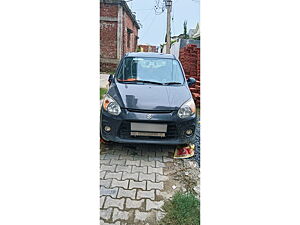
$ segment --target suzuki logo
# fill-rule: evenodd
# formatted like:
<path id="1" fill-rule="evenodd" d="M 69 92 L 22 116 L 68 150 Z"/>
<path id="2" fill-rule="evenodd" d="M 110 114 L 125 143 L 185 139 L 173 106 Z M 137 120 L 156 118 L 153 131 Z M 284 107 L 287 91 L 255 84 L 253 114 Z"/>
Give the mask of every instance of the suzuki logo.
<path id="1" fill-rule="evenodd" d="M 146 118 L 150 120 L 151 118 L 152 120 L 152 115 L 151 114 L 147 114 Z"/>

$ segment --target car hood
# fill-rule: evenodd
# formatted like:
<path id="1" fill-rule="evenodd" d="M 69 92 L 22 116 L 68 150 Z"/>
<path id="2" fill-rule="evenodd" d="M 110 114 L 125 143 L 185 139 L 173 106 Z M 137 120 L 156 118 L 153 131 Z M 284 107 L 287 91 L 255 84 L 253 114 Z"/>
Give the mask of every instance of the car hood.
<path id="1" fill-rule="evenodd" d="M 185 102 L 191 98 L 191 93 L 186 85 L 172 85 L 168 86 L 147 84 L 134 84 L 114 83 L 111 87 L 109 92 L 112 97 L 118 101 L 121 107 L 130 109 L 147 110 L 176 110 Z"/>

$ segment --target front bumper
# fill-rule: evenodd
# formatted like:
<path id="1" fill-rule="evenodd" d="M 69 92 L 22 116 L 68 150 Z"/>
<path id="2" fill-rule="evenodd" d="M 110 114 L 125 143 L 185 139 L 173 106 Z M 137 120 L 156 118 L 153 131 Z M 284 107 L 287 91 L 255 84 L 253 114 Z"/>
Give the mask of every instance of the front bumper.
<path id="1" fill-rule="evenodd" d="M 196 124 L 196 114 L 191 117 L 183 119 L 179 118 L 176 111 L 165 113 L 151 113 L 152 117 L 150 121 L 146 116 L 150 113 L 140 112 L 133 112 L 123 109 L 120 115 L 116 116 L 110 114 L 101 107 L 100 122 L 100 126 L 102 138 L 107 141 L 111 141 L 121 143 L 133 143 L 158 144 L 171 145 L 186 144 L 191 143 L 194 137 L 195 130 Z M 159 123 L 168 124 L 167 128 L 166 137 L 146 137 L 142 136 L 136 137 L 130 135 L 130 122 L 153 123 Z M 184 132 L 188 129 L 192 129 L 193 133 L 191 136 L 187 136 Z M 104 129 L 105 126 L 111 126 L 111 132 L 106 132 Z"/>

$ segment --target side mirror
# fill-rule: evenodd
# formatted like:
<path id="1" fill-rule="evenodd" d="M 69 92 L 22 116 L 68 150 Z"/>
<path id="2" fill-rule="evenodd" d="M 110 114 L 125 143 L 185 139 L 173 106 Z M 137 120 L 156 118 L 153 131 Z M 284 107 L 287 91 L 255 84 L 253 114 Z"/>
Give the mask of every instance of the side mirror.
<path id="1" fill-rule="evenodd" d="M 191 77 L 192 78 L 188 78 L 187 80 L 188 86 L 191 86 L 196 83 L 196 79 Z"/>
<path id="2" fill-rule="evenodd" d="M 110 74 L 108 79 L 109 85 L 110 85 L 114 78 L 114 75 L 112 74 Z"/>

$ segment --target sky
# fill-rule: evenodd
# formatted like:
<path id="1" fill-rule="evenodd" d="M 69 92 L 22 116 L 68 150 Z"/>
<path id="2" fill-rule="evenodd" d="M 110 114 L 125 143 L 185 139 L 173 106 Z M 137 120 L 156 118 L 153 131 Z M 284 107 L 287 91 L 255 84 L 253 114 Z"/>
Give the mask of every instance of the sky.
<path id="1" fill-rule="evenodd" d="M 127 3 L 131 10 L 136 13 L 136 17 L 142 25 L 141 29 L 139 31 L 139 44 L 147 44 L 159 46 L 160 44 L 164 43 L 166 32 L 166 22 L 167 18 L 166 11 L 160 15 L 156 15 L 154 9 L 157 0 L 135 0 L 129 1 L 127 0 Z M 171 36 L 178 35 L 183 33 L 183 24 L 186 19 L 187 23 L 187 32 L 190 29 L 194 29 L 200 20 L 200 0 L 173 0 L 172 15 L 173 19 L 171 22 Z M 159 1 L 163 4 L 163 0 Z"/>

